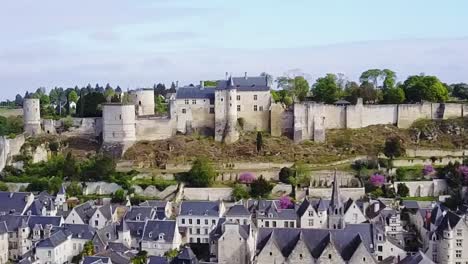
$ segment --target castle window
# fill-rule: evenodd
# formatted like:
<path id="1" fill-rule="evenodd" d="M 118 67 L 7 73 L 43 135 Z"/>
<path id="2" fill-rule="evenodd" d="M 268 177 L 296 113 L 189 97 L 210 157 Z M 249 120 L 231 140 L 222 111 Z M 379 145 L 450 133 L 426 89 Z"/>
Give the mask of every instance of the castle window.
<path id="1" fill-rule="evenodd" d="M 159 240 L 164 240 L 164 233 L 160 233 L 158 237 Z"/>
<path id="2" fill-rule="evenodd" d="M 258 109 L 257 105 L 254 105 L 254 111 L 258 111 Z"/>
<path id="3" fill-rule="evenodd" d="M 303 255 L 301 254 L 299 254 L 299 258 L 302 260 L 303 259 Z"/>
<path id="4" fill-rule="evenodd" d="M 363 259 L 364 263 L 366 260 L 366 258 L 364 256 Z"/>
<path id="5" fill-rule="evenodd" d="M 119 115 L 119 119 L 122 120 L 122 115 Z"/>
<path id="6" fill-rule="evenodd" d="M 263 106 L 260 106 L 259 109 L 259 111 L 263 111 Z"/>
<path id="7" fill-rule="evenodd" d="M 278 226 L 276 225 L 276 221 L 273 221 L 272 224 L 273 228 L 274 227 Z"/>
<path id="8" fill-rule="evenodd" d="M 265 223 L 265 227 L 269 227 L 269 221 L 266 221 Z"/>
<path id="9" fill-rule="evenodd" d="M 181 220 L 182 225 L 183 224 L 185 224 L 185 219 L 183 217 Z"/>
<path id="10" fill-rule="evenodd" d="M 332 254 L 329 254 L 328 257 L 330 259 L 332 259 Z"/>
<path id="11" fill-rule="evenodd" d="M 237 105 L 237 110 L 238 112 L 241 111 L 241 106 L 239 105 Z"/>
<path id="12" fill-rule="evenodd" d="M 193 99 L 192 102 L 192 104 L 196 104 L 196 99 Z"/>
<path id="13" fill-rule="evenodd" d="M 456 246 L 461 247 L 462 245 L 462 240 L 461 239 L 457 239 L 456 242 Z"/>
<path id="14" fill-rule="evenodd" d="M 314 226 L 314 219 L 309 219 L 308 222 L 309 227 L 310 226 Z"/>
<path id="15" fill-rule="evenodd" d="M 223 100 L 223 98 L 220 98 L 221 103 Z"/>
<path id="16" fill-rule="evenodd" d="M 463 230 L 461 229 L 457 229 L 456 233 L 457 231 L 457 236 L 462 236 L 463 232 Z"/>
<path id="17" fill-rule="evenodd" d="M 253 99 L 254 97 L 254 100 L 257 100 L 257 95 L 254 95 Z"/>
<path id="18" fill-rule="evenodd" d="M 383 248 L 383 246 L 379 245 L 377 249 L 377 251 L 382 252 Z"/>
<path id="19" fill-rule="evenodd" d="M 240 95 L 237 95 L 237 100 L 240 101 Z"/>
<path id="20" fill-rule="evenodd" d="M 185 104 L 189 105 L 187 104 L 189 104 L 189 99 L 185 99 Z"/>
<path id="21" fill-rule="evenodd" d="M 182 110 L 183 115 L 184 114 L 186 113 L 186 109 L 184 107 Z"/>
<path id="22" fill-rule="evenodd" d="M 209 101 L 211 106 L 212 105 L 214 104 L 214 98 L 210 98 Z"/>
<path id="23" fill-rule="evenodd" d="M 215 110 L 214 112 L 214 107 L 210 107 L 209 113 L 212 114 L 214 114 Z"/>
<path id="24" fill-rule="evenodd" d="M 269 255 L 272 256 L 272 252 L 269 252 Z"/>
<path id="25" fill-rule="evenodd" d="M 457 258 L 461 258 L 462 256 L 462 251 L 460 250 L 456 250 L 456 255 L 455 253 L 456 257 Z"/>

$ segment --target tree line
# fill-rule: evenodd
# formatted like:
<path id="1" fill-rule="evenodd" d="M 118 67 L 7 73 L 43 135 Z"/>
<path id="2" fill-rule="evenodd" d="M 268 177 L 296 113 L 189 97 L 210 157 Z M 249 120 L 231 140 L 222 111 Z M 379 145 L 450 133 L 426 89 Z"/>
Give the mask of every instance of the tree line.
<path id="1" fill-rule="evenodd" d="M 355 104 L 358 98 L 362 98 L 364 103 L 369 104 L 386 104 L 419 103 L 424 101 L 435 102 L 445 102 L 449 100 L 468 100 L 468 85 L 464 83 L 453 84 L 449 85 L 442 82 L 435 76 L 424 75 L 424 74 L 410 76 L 402 82 L 397 82 L 397 76 L 395 72 L 389 69 L 369 69 L 361 74 L 358 82 L 348 80 L 345 75 L 329 73 L 322 77 L 317 78 L 311 86 L 307 79 L 307 75 L 302 73 L 296 73 L 292 75 L 280 76 L 274 80 L 277 86 L 277 90 L 272 90 L 272 97 L 275 102 L 280 102 L 287 106 L 291 105 L 295 101 L 299 101 L 310 100 L 330 104 L 336 103 L 340 100 L 345 100 L 350 103 Z M 262 73 L 263 76 L 267 76 L 273 82 L 273 77 L 266 73 Z"/>

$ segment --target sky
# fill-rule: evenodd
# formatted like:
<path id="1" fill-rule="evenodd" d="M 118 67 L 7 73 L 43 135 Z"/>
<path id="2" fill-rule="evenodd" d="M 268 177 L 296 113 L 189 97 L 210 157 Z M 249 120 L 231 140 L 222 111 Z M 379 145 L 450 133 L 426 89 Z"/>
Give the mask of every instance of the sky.
<path id="1" fill-rule="evenodd" d="M 40 0 L 15 0 L 0 2 L 0 99 L 13 99 L 16 94 L 35 90 L 39 87 L 71 87 L 110 83 L 114 87 L 118 85 L 124 89 L 147 87 L 159 82 L 170 83 L 177 80 L 181 84 L 197 83 L 201 80 L 223 79 L 226 72 L 236 76 L 253 75 L 267 72 L 275 76 L 299 72 L 306 74 L 311 81 L 327 73 L 343 73 L 351 80 L 357 80 L 361 72 L 371 68 L 388 68 L 394 70 L 401 81 L 409 75 L 424 73 L 437 76 L 446 83 L 468 82 L 468 0 L 398 0 L 386 1 L 364 0 L 237 0 L 233 1 L 219 0 L 82 0 L 78 1 Z"/>

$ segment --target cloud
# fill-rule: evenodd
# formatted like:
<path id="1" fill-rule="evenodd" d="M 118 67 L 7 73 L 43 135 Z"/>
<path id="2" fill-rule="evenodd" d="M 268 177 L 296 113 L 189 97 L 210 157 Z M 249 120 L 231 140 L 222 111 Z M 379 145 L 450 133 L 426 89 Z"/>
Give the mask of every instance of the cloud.
<path id="1" fill-rule="evenodd" d="M 200 37 L 199 35 L 193 32 L 185 31 L 177 31 L 175 32 L 162 32 L 156 33 L 149 35 L 143 37 L 143 40 L 151 42 L 164 42 L 179 41 L 183 41 L 195 39 Z"/>
<path id="2" fill-rule="evenodd" d="M 103 31 L 96 31 L 90 34 L 89 37 L 93 40 L 106 42 L 109 41 L 116 41 L 120 39 L 120 37 L 118 34 L 111 30 L 106 31 L 102 30 Z"/>

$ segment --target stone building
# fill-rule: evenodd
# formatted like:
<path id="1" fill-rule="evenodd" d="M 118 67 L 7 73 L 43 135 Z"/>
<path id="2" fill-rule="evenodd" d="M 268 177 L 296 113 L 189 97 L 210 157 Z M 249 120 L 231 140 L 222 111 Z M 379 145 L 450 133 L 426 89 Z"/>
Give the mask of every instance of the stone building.
<path id="1" fill-rule="evenodd" d="M 24 129 L 25 133 L 32 136 L 40 134 L 42 131 L 41 124 L 40 105 L 40 101 L 39 99 L 31 98 L 25 98 L 23 104 L 23 109 Z"/>

